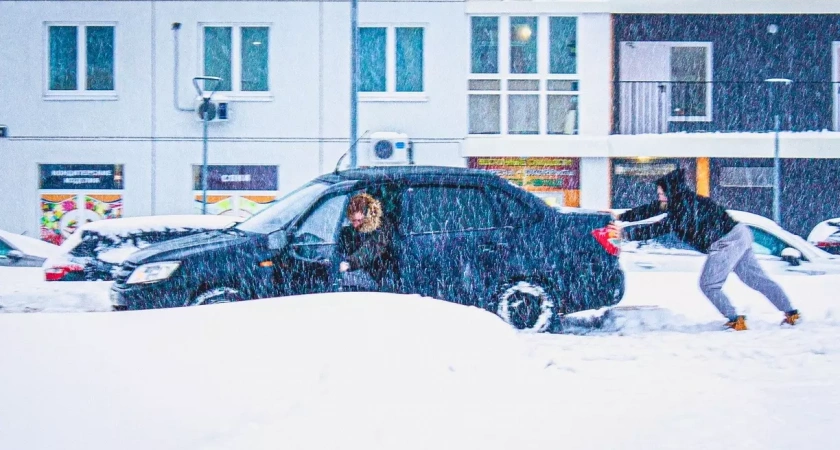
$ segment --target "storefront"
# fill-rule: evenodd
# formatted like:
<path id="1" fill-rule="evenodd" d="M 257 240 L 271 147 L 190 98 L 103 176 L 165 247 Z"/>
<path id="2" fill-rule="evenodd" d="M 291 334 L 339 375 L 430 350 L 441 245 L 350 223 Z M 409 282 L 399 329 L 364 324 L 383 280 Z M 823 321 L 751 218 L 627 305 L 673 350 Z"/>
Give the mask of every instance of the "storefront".
<path id="1" fill-rule="evenodd" d="M 39 196 L 41 213 L 40 236 L 42 240 L 59 245 L 80 226 L 93 221 L 121 217 L 123 213 L 124 173 L 122 164 L 39 164 Z"/>
<path id="2" fill-rule="evenodd" d="M 469 157 L 468 162 L 468 168 L 489 170 L 545 200 L 550 205 L 580 207 L 580 158 L 550 157 Z"/>
<path id="3" fill-rule="evenodd" d="M 614 158 L 611 162 L 611 207 L 616 209 L 631 208 L 641 204 L 654 201 L 656 196 L 655 180 L 674 170 L 680 168 L 685 169 L 686 182 L 693 190 L 697 185 L 697 177 L 698 161 L 693 158 L 640 158 Z"/>
<path id="4" fill-rule="evenodd" d="M 278 165 L 210 165 L 208 169 L 207 188 L 207 214 L 224 215 L 246 218 L 251 216 L 273 204 L 277 199 L 278 184 Z M 192 165 L 194 212 L 201 213 L 203 208 L 202 165 Z"/>

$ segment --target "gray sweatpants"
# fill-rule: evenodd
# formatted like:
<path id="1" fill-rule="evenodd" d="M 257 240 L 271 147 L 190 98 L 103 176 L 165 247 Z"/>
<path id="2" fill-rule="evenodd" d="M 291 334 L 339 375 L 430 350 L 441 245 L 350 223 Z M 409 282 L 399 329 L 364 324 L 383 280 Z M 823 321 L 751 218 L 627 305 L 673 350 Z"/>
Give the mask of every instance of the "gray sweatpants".
<path id="1" fill-rule="evenodd" d="M 704 265 L 700 279 L 700 288 L 718 310 L 727 318 L 732 318 L 737 314 L 726 295 L 721 290 L 729 274 L 734 271 L 737 276 L 749 287 L 762 293 L 779 310 L 785 312 L 793 309 L 787 296 L 778 284 L 771 279 L 760 266 L 752 249 L 753 239 L 752 233 L 748 226 L 739 223 L 733 230 L 710 246 L 708 258 Z"/>

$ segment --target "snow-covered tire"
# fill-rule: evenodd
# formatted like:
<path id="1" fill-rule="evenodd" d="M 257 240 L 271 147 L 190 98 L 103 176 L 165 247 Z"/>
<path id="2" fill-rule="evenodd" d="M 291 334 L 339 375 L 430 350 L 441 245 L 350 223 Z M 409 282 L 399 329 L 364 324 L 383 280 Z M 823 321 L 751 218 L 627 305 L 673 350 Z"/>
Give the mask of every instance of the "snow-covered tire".
<path id="1" fill-rule="evenodd" d="M 497 301 L 496 314 L 507 323 L 518 330 L 535 333 L 543 332 L 549 329 L 557 314 L 557 301 L 539 284 L 523 280 L 505 284 L 500 290 Z"/>
<path id="2" fill-rule="evenodd" d="M 242 300 L 241 294 L 238 290 L 227 287 L 223 287 L 219 288 L 215 288 L 207 290 L 196 296 L 190 304 L 190 306 L 195 306 L 211 304 L 226 303 L 238 301 Z"/>

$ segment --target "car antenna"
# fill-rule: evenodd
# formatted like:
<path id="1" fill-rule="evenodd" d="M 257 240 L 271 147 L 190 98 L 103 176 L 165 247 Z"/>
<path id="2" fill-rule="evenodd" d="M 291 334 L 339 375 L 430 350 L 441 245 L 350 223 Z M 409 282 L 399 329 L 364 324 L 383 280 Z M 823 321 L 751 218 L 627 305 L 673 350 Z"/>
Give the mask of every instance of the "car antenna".
<path id="1" fill-rule="evenodd" d="M 341 156 L 337 162 L 334 170 L 334 174 L 338 175 L 339 171 L 339 167 L 341 162 L 348 154 L 351 149 L 364 137 L 371 131 L 367 130 L 359 136 L 351 145 L 349 149 Z"/>

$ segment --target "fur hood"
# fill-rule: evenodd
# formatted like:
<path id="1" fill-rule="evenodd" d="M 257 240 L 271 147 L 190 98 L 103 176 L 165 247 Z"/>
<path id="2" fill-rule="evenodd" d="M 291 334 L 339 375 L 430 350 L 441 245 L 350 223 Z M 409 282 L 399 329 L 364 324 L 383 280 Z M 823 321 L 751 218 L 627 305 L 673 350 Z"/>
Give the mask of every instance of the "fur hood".
<path id="1" fill-rule="evenodd" d="M 359 229 L 359 232 L 364 233 L 370 233 L 380 228 L 383 218 L 383 212 L 381 203 L 369 194 L 363 193 L 355 196 L 351 200 L 351 204 L 362 200 L 354 200 L 358 198 L 362 199 L 365 207 L 364 220 L 362 225 Z"/>

